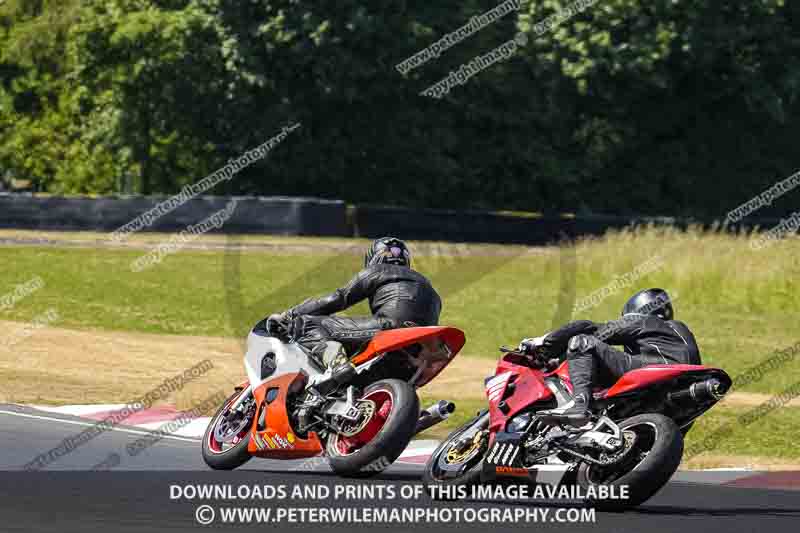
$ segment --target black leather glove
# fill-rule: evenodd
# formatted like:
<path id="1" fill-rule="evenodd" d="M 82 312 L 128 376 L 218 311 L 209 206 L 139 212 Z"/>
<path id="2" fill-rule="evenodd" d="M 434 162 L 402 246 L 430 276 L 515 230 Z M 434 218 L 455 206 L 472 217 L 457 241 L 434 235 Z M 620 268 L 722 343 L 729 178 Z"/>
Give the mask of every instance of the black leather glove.
<path id="1" fill-rule="evenodd" d="M 542 348 L 546 334 L 539 337 L 523 339 L 520 343 L 518 349 L 519 351 L 530 355 L 534 355 Z"/>
<path id="2" fill-rule="evenodd" d="M 305 335 L 306 321 L 303 315 L 288 314 L 286 317 L 286 327 L 288 339 L 292 342 L 296 341 Z"/>
<path id="3" fill-rule="evenodd" d="M 279 314 L 273 314 L 268 317 L 266 324 L 267 333 L 271 336 L 282 339 L 289 336 L 289 331 L 290 317 L 285 313 L 281 313 Z"/>

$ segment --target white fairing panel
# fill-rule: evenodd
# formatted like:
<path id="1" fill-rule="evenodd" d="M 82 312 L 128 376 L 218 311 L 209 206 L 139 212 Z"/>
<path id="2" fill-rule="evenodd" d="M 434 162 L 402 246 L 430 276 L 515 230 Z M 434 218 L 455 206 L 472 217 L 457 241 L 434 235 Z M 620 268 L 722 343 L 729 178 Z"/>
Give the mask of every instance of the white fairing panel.
<path id="1" fill-rule="evenodd" d="M 322 374 L 317 368 L 310 363 L 304 351 L 294 344 L 285 344 L 276 338 L 259 336 L 251 332 L 247 340 L 247 350 L 244 361 L 248 379 L 254 390 L 264 382 L 286 374 L 304 372 L 312 379 Z M 261 379 L 261 363 L 264 356 L 271 352 L 275 354 L 276 371 L 264 380 Z"/>

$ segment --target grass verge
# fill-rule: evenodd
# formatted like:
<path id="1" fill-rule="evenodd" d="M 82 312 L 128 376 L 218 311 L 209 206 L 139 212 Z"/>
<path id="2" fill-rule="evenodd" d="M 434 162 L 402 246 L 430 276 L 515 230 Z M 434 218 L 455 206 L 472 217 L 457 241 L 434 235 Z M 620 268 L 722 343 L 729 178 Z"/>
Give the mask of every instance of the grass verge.
<path id="1" fill-rule="evenodd" d="M 641 287 L 661 286 L 677 294 L 676 315 L 694 329 L 706 363 L 720 366 L 734 374 L 799 340 L 794 327 L 800 317 L 800 304 L 796 298 L 800 267 L 800 239 L 787 239 L 763 251 L 752 251 L 745 236 L 649 229 L 640 231 L 612 233 L 601 239 L 582 240 L 576 247 L 550 248 L 537 254 L 525 247 L 505 247 L 503 255 L 494 254 L 496 247 L 483 249 L 487 254 L 473 254 L 475 248 L 443 245 L 416 257 L 416 267 L 431 279 L 445 300 L 441 321 L 467 331 L 466 354 L 495 358 L 497 346 L 542 333 L 571 318 L 610 319 L 617 315 L 628 294 Z M 11 306 L 0 308 L 0 319 L 30 321 L 50 308 L 57 309 L 64 327 L 242 338 L 255 321 L 313 295 L 319 295 L 344 284 L 360 266 L 360 259 L 351 249 L 333 254 L 327 246 L 319 252 L 295 255 L 265 251 L 183 250 L 144 272 L 131 272 L 130 263 L 142 255 L 142 250 L 95 248 L 21 247 L 0 247 L 0 295 L 9 294 L 16 286 L 40 275 L 46 286 Z M 747 389 L 753 392 L 776 392 L 791 384 L 800 366 L 796 359 Z M 619 288 L 590 309 L 572 316 L 572 303 L 616 281 Z M 619 280 L 646 261 L 658 268 L 620 287 Z M 363 303 L 351 312 L 368 313 Z M 312 249 L 320 239 L 309 239 Z"/>

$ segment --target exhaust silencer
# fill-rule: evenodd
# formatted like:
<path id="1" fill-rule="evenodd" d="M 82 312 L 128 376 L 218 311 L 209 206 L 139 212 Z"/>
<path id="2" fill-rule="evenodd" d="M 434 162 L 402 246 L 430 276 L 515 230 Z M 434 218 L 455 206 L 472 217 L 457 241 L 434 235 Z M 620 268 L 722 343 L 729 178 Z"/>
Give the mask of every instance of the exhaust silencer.
<path id="1" fill-rule="evenodd" d="M 711 378 L 703 381 L 694 383 L 686 389 L 670 393 L 668 398 L 674 402 L 689 401 L 700 402 L 717 401 L 721 399 L 727 391 L 727 387 L 716 378 Z"/>
<path id="2" fill-rule="evenodd" d="M 420 414 L 415 432 L 415 435 L 447 419 L 455 410 L 455 403 L 448 401 L 442 400 L 422 411 Z"/>

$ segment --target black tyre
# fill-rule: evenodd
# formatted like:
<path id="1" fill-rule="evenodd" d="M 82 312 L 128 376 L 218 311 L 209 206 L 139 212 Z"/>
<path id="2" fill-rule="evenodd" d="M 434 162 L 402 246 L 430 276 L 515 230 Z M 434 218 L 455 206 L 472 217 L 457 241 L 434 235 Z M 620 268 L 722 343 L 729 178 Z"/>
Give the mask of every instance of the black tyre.
<path id="1" fill-rule="evenodd" d="M 393 379 L 377 381 L 365 389 L 358 402 L 358 407 L 365 410 L 365 417 L 358 425 L 349 429 L 346 434 L 334 434 L 328 437 L 326 444 L 326 452 L 332 470 L 339 475 L 346 477 L 363 478 L 378 474 L 395 461 L 407 447 L 415 432 L 420 413 L 419 402 L 415 389 L 404 381 Z"/>
<path id="2" fill-rule="evenodd" d="M 488 448 L 488 437 L 489 416 L 488 411 L 484 411 L 452 433 L 441 443 L 431 456 L 425 466 L 423 477 L 424 484 L 429 487 L 438 485 L 447 487 L 476 485 L 480 482 L 484 456 Z M 449 490 L 436 490 L 428 493 L 436 499 L 448 500 L 455 499 L 455 491 Z"/>
<path id="3" fill-rule="evenodd" d="M 683 452 L 683 438 L 680 430 L 672 419 L 662 415 L 654 413 L 639 415 L 623 420 L 619 425 L 627 442 L 634 435 L 630 448 L 617 462 L 607 467 L 582 463 L 577 470 L 577 483 L 585 489 L 595 485 L 595 491 L 599 485 L 614 486 L 628 486 L 629 499 L 591 499 L 590 502 L 600 510 L 619 511 L 636 506 L 646 501 L 665 485 L 676 471 L 681 461 Z"/>
<path id="4" fill-rule="evenodd" d="M 202 450 L 203 458 L 207 465 L 213 469 L 220 470 L 231 470 L 237 468 L 252 458 L 247 449 L 250 438 L 250 431 L 255 413 L 255 404 L 251 392 L 249 397 L 245 402 L 241 411 L 231 412 L 230 407 L 244 391 L 237 391 L 228 398 L 213 417 L 205 432 L 202 443 Z"/>

